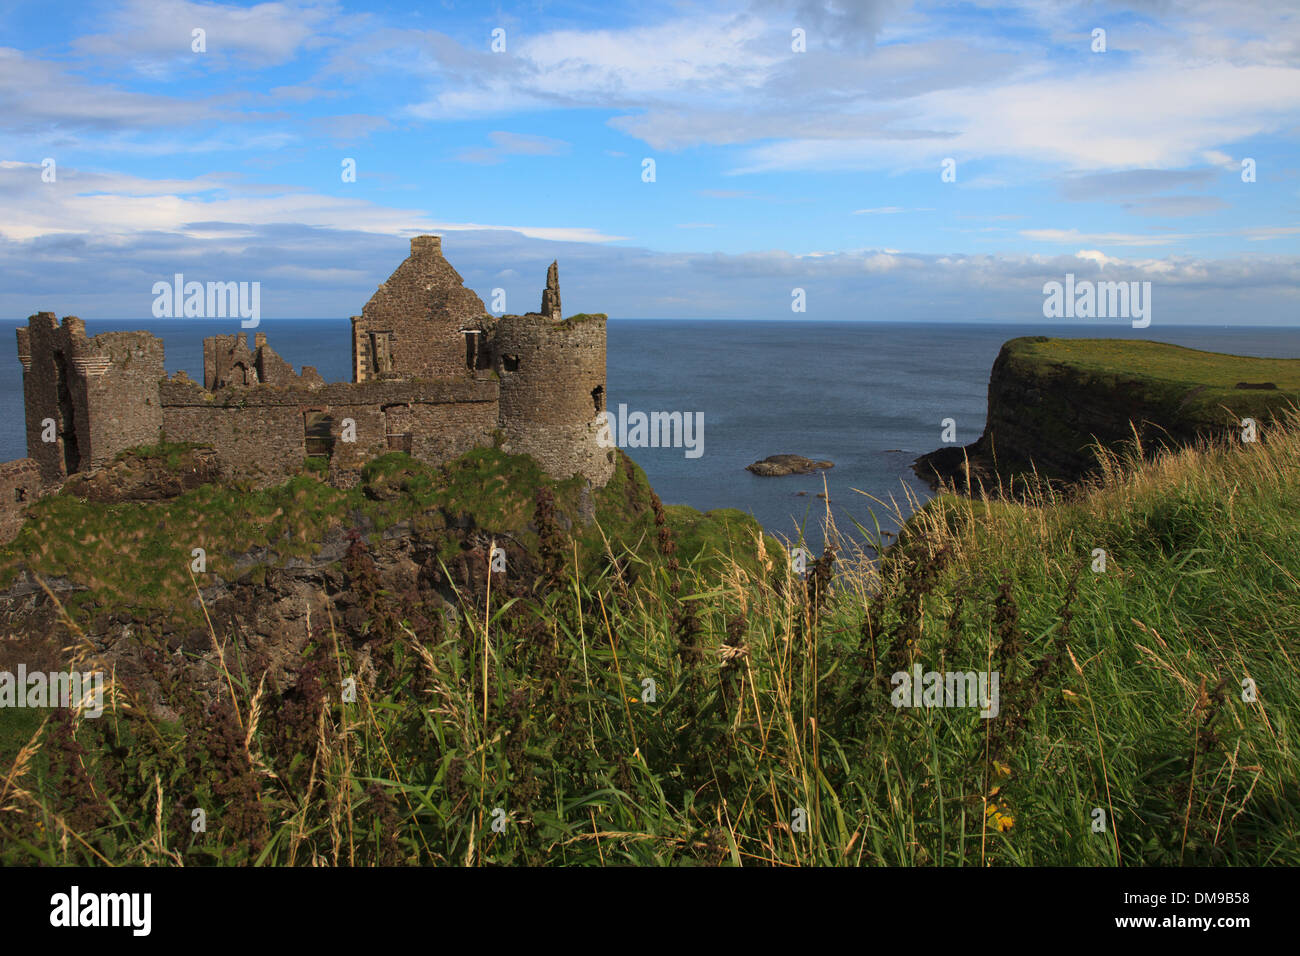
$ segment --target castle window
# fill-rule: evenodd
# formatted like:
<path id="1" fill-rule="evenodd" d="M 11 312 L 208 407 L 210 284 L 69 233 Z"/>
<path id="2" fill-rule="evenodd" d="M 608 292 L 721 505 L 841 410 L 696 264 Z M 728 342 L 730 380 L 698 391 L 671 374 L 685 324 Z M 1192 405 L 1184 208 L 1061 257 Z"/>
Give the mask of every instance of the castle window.
<path id="1" fill-rule="evenodd" d="M 478 332 L 475 330 L 462 330 L 465 337 L 466 355 L 466 365 L 468 369 L 473 370 L 477 367 L 478 361 Z"/>
<path id="2" fill-rule="evenodd" d="M 395 341 L 395 334 L 388 331 L 377 331 L 370 333 L 372 359 L 371 367 L 375 373 L 381 374 L 393 371 L 392 364 L 392 347 Z"/>
<path id="3" fill-rule="evenodd" d="M 334 419 L 326 412 L 304 412 L 304 430 L 305 452 L 308 457 L 331 457 L 336 439 L 333 432 Z"/>
<path id="4" fill-rule="evenodd" d="M 507 354 L 502 356 L 502 362 L 504 370 L 508 372 L 513 372 L 518 370 L 519 366 L 519 358 L 517 355 Z"/>
<path id="5" fill-rule="evenodd" d="M 412 411 L 409 405 L 384 405 L 386 441 L 387 446 L 390 450 L 403 451 L 410 454 L 412 447 L 413 419 Z"/>
<path id="6" fill-rule="evenodd" d="M 593 399 L 596 414 L 605 410 L 605 393 L 604 386 L 600 385 L 593 389 L 591 394 Z"/>
<path id="7" fill-rule="evenodd" d="M 21 486 L 15 488 L 14 493 L 16 502 L 25 502 L 27 498 L 27 489 Z"/>

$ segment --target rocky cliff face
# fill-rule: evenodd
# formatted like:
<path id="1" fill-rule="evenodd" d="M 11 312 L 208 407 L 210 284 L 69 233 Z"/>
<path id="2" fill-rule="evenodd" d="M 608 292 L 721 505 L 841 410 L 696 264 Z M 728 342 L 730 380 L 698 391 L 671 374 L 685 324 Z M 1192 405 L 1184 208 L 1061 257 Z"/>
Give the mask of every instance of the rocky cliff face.
<path id="1" fill-rule="evenodd" d="M 557 483 L 529 458 L 481 448 L 438 468 L 397 453 L 368 462 L 355 488 L 336 489 L 308 470 L 278 488 L 260 489 L 202 481 L 213 454 L 202 447 L 166 446 L 129 455 L 38 501 L 15 540 L 0 546 L 0 671 L 60 670 L 84 654 L 170 720 L 174 686 L 219 696 L 230 673 L 266 676 L 269 690 L 290 689 L 318 648 L 349 648 L 364 675 L 375 647 L 387 647 L 407 632 L 435 645 L 457 634 L 467 614 L 483 615 L 489 589 L 495 606 L 541 599 L 579 574 L 631 586 L 648 562 L 661 560 L 666 533 L 687 554 L 718 550 L 724 542 L 753 539 L 759 525 L 750 517 L 723 511 L 704 514 L 662 507 L 640 468 L 619 451 L 615 476 L 601 489 L 577 477 Z"/>
<path id="2" fill-rule="evenodd" d="M 169 458 L 161 454 L 125 454 L 103 468 L 73 474 L 64 485 L 65 492 L 92 501 L 104 503 L 169 499 L 204 484 L 218 480 L 220 473 L 219 459 L 213 449 L 195 446 L 174 446 Z"/>
<path id="3" fill-rule="evenodd" d="M 333 528 L 312 557 L 283 560 L 266 548 L 234 556 L 232 580 L 215 579 L 200 589 L 206 620 L 184 622 L 162 611 L 111 605 L 97 606 L 74 622 L 59 609 L 85 586 L 68 578 L 40 581 L 28 573 L 0 592 L 0 661 L 43 661 L 48 670 L 61 667 L 59 646 L 82 642 L 122 681 L 154 702 L 164 716 L 173 717 L 166 705 L 165 685 L 183 673 L 188 683 L 215 694 L 224 680 L 218 660 L 224 655 L 228 668 L 268 674 L 273 686 L 292 684 L 310 642 L 328 641 L 331 631 L 357 652 L 364 668 L 368 642 L 404 623 L 424 634 L 456 630 L 462 612 L 458 594 L 472 607 L 486 592 L 492 537 L 466 520 L 452 526 L 429 514 L 378 531 L 365 515 L 349 515 L 350 528 Z M 500 593 L 531 579 L 539 572 L 535 556 L 508 536 L 498 540 L 513 576 L 494 575 L 494 587 Z M 449 537 L 458 543 L 458 552 L 445 563 L 438 559 Z"/>
<path id="4" fill-rule="evenodd" d="M 1138 437 L 1147 453 L 1163 446 L 1192 444 L 1197 438 L 1239 436 L 1243 417 L 1252 417 L 1262 424 L 1273 419 L 1289 403 L 1300 401 L 1300 392 L 1258 379 L 1262 373 L 1277 376 L 1279 361 L 1216 355 L 1157 343 L 1098 340 L 1061 340 L 1029 336 L 1006 342 L 995 361 L 990 377 L 986 425 L 979 439 L 966 447 L 948 446 L 921 457 L 913 466 L 918 475 L 935 485 L 948 479 L 964 490 L 982 484 L 990 490 L 1034 470 L 1043 477 L 1064 482 L 1078 481 L 1098 466 L 1094 444 L 1116 449 Z M 1091 355 L 1086 348 L 1094 341 L 1107 344 Z M 1131 349 L 1131 361 L 1124 363 L 1122 349 Z"/>

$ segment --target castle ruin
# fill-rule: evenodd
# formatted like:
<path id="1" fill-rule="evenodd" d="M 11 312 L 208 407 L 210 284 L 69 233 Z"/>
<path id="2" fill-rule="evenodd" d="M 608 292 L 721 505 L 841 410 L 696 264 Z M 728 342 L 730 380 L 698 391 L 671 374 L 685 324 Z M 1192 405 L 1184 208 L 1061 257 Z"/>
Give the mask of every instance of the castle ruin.
<path id="1" fill-rule="evenodd" d="M 413 237 L 409 255 L 352 320 L 352 382 L 327 383 L 309 366 L 296 373 L 256 332 L 251 348 L 245 332 L 204 339 L 202 385 L 182 373 L 165 376 L 163 341 L 148 332 L 111 332 L 87 337 L 82 319 L 39 312 L 16 332 L 23 373 L 28 458 L 0 465 L 0 541 L 16 534 L 25 503 L 61 485 L 68 475 L 106 465 L 125 449 L 162 440 L 199 443 L 215 449 L 224 476 L 262 486 L 278 483 L 299 472 L 309 456 L 325 460 L 332 483 L 355 484 L 362 463 L 396 449 L 438 465 L 475 447 L 496 444 L 511 453 L 532 455 L 549 475 L 561 480 L 579 475 L 602 487 L 614 471 L 614 452 L 597 444 L 598 415 L 605 407 L 606 316 L 597 314 L 561 318 L 557 263 L 550 266 L 539 312 L 493 317 L 442 254 L 440 236 Z"/>

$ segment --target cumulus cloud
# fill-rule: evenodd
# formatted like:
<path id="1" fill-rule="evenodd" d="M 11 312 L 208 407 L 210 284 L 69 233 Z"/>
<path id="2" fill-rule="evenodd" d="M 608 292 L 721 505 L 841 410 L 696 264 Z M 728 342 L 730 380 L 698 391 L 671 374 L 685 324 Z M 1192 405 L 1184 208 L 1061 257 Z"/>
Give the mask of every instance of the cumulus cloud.
<path id="1" fill-rule="evenodd" d="M 610 125 L 659 149 L 675 150 L 700 145 L 749 145 L 735 172 L 916 168 L 946 157 L 1003 157 L 1081 171 L 1185 167 L 1222 154 L 1223 145 L 1288 128 L 1300 106 L 1300 24 L 1280 4 L 1266 3 L 1246 21 L 1222 3 L 1171 5 L 1159 31 L 1140 21 L 1118 32 L 1109 59 L 1088 53 L 1086 32 L 1074 36 L 1051 28 L 1052 20 L 1086 12 L 1086 4 L 1010 4 L 1030 17 L 1047 36 L 980 35 L 993 22 L 963 17 L 969 35 L 945 35 L 941 26 L 895 3 L 762 2 L 746 7 L 684 8 L 657 21 L 618 29 L 560 30 L 524 36 L 503 55 L 463 50 L 443 36 L 433 59 L 440 65 L 431 97 L 411 107 L 412 115 L 439 118 L 575 107 L 621 110 Z M 800 54 L 790 50 L 790 26 L 803 21 L 827 41 Z"/>

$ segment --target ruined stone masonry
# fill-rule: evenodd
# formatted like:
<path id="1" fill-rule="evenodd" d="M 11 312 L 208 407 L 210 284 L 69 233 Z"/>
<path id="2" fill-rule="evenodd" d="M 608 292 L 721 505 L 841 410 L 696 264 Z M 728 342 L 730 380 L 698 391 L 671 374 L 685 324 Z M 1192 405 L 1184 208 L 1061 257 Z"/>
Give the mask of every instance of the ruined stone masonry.
<path id="1" fill-rule="evenodd" d="M 584 315 L 562 320 L 557 263 L 550 264 L 539 313 L 493 317 L 443 256 L 440 236 L 413 237 L 410 254 L 352 320 L 352 382 L 326 383 L 311 366 L 297 373 L 256 333 L 250 348 L 246 333 L 205 338 L 203 384 L 182 373 L 165 377 L 163 342 L 148 332 L 110 332 L 87 338 L 82 320 L 43 311 L 16 332 L 23 371 L 28 458 L 0 464 L 0 541 L 16 535 L 27 503 L 60 486 L 69 475 L 103 466 L 125 449 L 162 440 L 196 442 L 215 448 L 223 476 L 269 486 L 299 472 L 308 456 L 326 460 L 332 482 L 345 486 L 356 482 L 361 465 L 373 456 L 397 449 L 436 465 L 474 448 L 495 443 L 510 453 L 530 454 L 555 479 L 580 475 L 602 487 L 614 471 L 614 452 L 597 444 L 597 416 L 605 407 L 606 316 Z"/>

